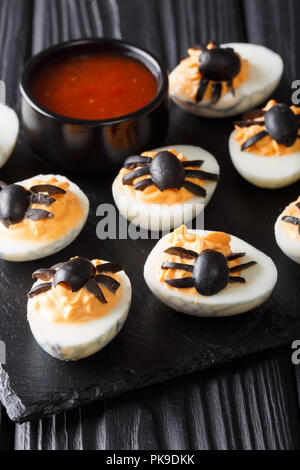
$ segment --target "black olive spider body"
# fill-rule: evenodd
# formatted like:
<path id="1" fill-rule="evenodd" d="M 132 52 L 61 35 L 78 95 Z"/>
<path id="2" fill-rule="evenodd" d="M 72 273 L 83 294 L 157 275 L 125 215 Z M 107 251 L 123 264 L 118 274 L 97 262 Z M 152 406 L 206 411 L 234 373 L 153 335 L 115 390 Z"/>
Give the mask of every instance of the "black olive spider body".
<path id="1" fill-rule="evenodd" d="M 223 83 L 226 83 L 228 89 L 234 97 L 235 93 L 232 81 L 239 74 L 241 67 L 241 61 L 237 53 L 230 47 L 225 48 L 221 47 L 215 42 L 211 42 L 208 44 L 214 44 L 213 48 L 209 49 L 208 45 L 198 48 L 201 50 L 199 58 L 200 63 L 199 66 L 199 71 L 202 76 L 196 96 L 196 102 L 200 102 L 203 98 L 209 83 L 212 82 L 212 96 L 211 103 L 216 104 L 219 100 L 221 96 L 223 85 Z"/>
<path id="2" fill-rule="evenodd" d="M 113 263 L 105 263 L 95 266 L 88 259 L 81 257 L 71 259 L 67 262 L 58 264 L 49 269 L 39 269 L 33 273 L 32 277 L 39 280 L 49 282 L 43 282 L 33 286 L 27 296 L 31 298 L 47 291 L 61 283 L 65 283 L 71 288 L 72 292 L 76 292 L 83 288 L 87 289 L 91 293 L 102 303 L 108 303 L 101 289 L 98 284 L 105 286 L 111 292 L 115 294 L 121 284 L 112 277 L 104 273 L 117 273 L 123 269 L 121 266 Z"/>
<path id="3" fill-rule="evenodd" d="M 132 171 L 128 172 L 122 179 L 123 185 L 133 185 L 133 189 L 142 191 L 149 186 L 154 185 L 161 191 L 168 189 L 180 189 L 183 187 L 198 196 L 205 197 L 207 193 L 203 187 L 192 182 L 186 180 L 186 178 L 197 178 L 200 180 L 205 180 L 218 181 L 218 175 L 200 170 L 188 169 L 190 167 L 199 167 L 203 164 L 203 160 L 194 160 L 181 162 L 171 151 L 159 151 L 153 158 L 141 155 L 128 157 L 124 162 L 123 167 Z M 134 179 L 147 175 L 151 178 L 146 178 L 134 184 Z"/>
<path id="4" fill-rule="evenodd" d="M 300 116 L 293 113 L 289 106 L 283 103 L 278 103 L 267 111 L 261 110 L 256 110 L 256 118 L 264 118 L 259 120 L 249 120 L 239 121 L 234 124 L 239 127 L 250 127 L 256 125 L 265 127 L 265 129 L 248 139 L 242 144 L 241 149 L 242 151 L 248 149 L 260 140 L 268 135 L 278 143 L 288 147 L 292 146 L 299 137 L 298 132 L 299 128 Z"/>
<path id="5" fill-rule="evenodd" d="M 283 220 L 285 222 L 289 223 L 293 225 L 298 226 L 298 233 L 300 236 L 300 218 L 293 216 L 286 215 L 288 216 L 283 216 L 281 220 Z M 300 209 L 300 202 L 299 202 L 295 204 L 298 209 Z"/>
<path id="6" fill-rule="evenodd" d="M 34 185 L 28 190 L 18 184 L 5 185 L 3 182 L 0 185 L 2 189 L 0 193 L 0 219 L 6 227 L 20 222 L 25 218 L 33 220 L 40 220 L 54 217 L 52 213 L 43 209 L 30 208 L 30 204 L 41 204 L 48 206 L 54 203 L 55 199 L 50 195 L 59 194 L 65 194 L 66 191 L 56 186 L 46 184 Z"/>
<path id="7" fill-rule="evenodd" d="M 252 261 L 229 268 L 227 262 L 245 256 L 245 253 L 232 253 L 226 257 L 221 253 L 217 251 L 209 249 L 203 250 L 199 254 L 191 250 L 187 250 L 180 247 L 171 247 L 165 250 L 165 253 L 188 259 L 195 258 L 195 262 L 193 265 L 180 263 L 168 262 L 162 262 L 161 269 L 177 269 L 190 272 L 192 276 L 174 279 L 165 279 L 166 283 L 173 287 L 180 288 L 186 288 L 195 287 L 197 291 L 200 295 L 207 296 L 215 295 L 226 287 L 230 283 L 246 283 L 245 278 L 237 276 L 231 276 L 232 273 L 241 271 L 256 264 L 256 262 Z"/>

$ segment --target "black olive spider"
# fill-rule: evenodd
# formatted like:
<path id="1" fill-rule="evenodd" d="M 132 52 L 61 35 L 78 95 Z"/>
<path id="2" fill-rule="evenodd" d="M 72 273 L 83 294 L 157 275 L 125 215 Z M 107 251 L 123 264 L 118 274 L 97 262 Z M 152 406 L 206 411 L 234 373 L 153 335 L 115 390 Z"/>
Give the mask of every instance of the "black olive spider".
<path id="1" fill-rule="evenodd" d="M 242 151 L 248 149 L 260 140 L 268 135 L 278 143 L 288 147 L 292 146 L 299 137 L 298 133 L 300 120 L 300 115 L 295 115 L 288 105 L 283 103 L 278 103 L 267 111 L 262 110 L 255 110 L 254 119 L 238 121 L 234 124 L 240 128 L 249 127 L 256 125 L 265 127 L 265 129 L 248 139 L 242 144 L 241 149 Z M 264 118 L 262 119 L 256 120 L 256 118 Z"/>
<path id="2" fill-rule="evenodd" d="M 298 226 L 298 233 L 300 236 L 300 218 L 298 218 L 294 216 L 290 216 L 286 215 L 288 216 L 283 216 L 282 219 L 285 222 L 292 224 L 296 226 Z M 300 202 L 299 202 L 295 204 L 298 209 L 300 209 Z"/>
<path id="3" fill-rule="evenodd" d="M 230 283 L 246 283 L 245 278 L 237 276 L 231 276 L 232 273 L 241 271 L 256 264 L 256 262 L 252 261 L 229 268 L 227 262 L 245 256 L 245 253 L 233 253 L 225 257 L 222 253 L 211 249 L 205 249 L 199 253 L 180 247 L 171 247 L 165 250 L 165 253 L 188 259 L 196 258 L 194 265 L 181 263 L 167 262 L 162 263 L 161 269 L 178 269 L 192 273 L 192 276 L 174 279 L 165 279 L 165 282 L 169 285 L 176 288 L 186 288 L 195 287 L 197 291 L 200 295 L 209 296 L 216 294 L 223 289 Z"/>
<path id="4" fill-rule="evenodd" d="M 219 100 L 221 96 L 223 86 L 223 82 L 226 82 L 227 87 L 234 97 L 235 91 L 233 87 L 233 79 L 239 74 L 241 67 L 241 61 L 238 54 L 231 47 L 221 47 L 216 41 L 212 41 L 204 46 L 197 46 L 194 48 L 200 50 L 199 62 L 200 60 L 199 71 L 202 76 L 196 96 L 196 102 L 200 102 L 203 98 L 209 83 L 212 82 L 212 96 L 211 103 L 216 104 Z M 207 48 L 211 43 L 214 48 Z"/>
<path id="5" fill-rule="evenodd" d="M 18 184 L 7 185 L 1 181 L 0 185 L 1 189 L 0 196 L 0 219 L 5 227 L 21 222 L 25 217 L 34 221 L 43 219 L 52 218 L 53 214 L 47 210 L 34 208 L 30 208 L 30 204 L 41 204 L 48 206 L 54 203 L 55 199 L 49 195 L 61 194 L 65 194 L 66 191 L 54 185 L 46 184 L 33 185 L 29 190 Z"/>
<path id="6" fill-rule="evenodd" d="M 61 283 L 66 283 L 71 288 L 72 292 L 76 292 L 83 288 L 87 289 L 91 293 L 102 303 L 108 303 L 101 289 L 98 284 L 105 286 L 114 295 L 120 286 L 120 283 L 112 277 L 104 273 L 116 273 L 124 269 L 119 265 L 111 262 L 100 264 L 95 267 L 93 263 L 87 259 L 82 257 L 78 257 L 72 259 L 67 262 L 58 264 L 53 266 L 49 269 L 42 268 L 35 271 L 32 275 L 33 278 L 44 281 L 52 281 L 50 282 L 44 282 L 34 285 L 27 295 L 30 298 L 45 292 Z"/>
<path id="7" fill-rule="evenodd" d="M 218 181 L 219 175 L 200 170 L 188 169 L 184 169 L 190 167 L 201 167 L 203 160 L 193 160 L 181 162 L 171 151 L 159 151 L 153 158 L 141 155 L 128 157 L 122 166 L 127 169 L 134 170 L 129 172 L 123 176 L 122 181 L 124 185 L 133 185 L 133 189 L 142 191 L 149 186 L 154 185 L 161 191 L 168 189 L 180 189 L 183 187 L 198 196 L 205 197 L 207 193 L 203 187 L 192 182 L 186 180 L 186 178 L 197 178 L 200 180 L 205 180 Z M 151 178 L 146 178 L 134 184 L 134 179 L 150 174 Z"/>

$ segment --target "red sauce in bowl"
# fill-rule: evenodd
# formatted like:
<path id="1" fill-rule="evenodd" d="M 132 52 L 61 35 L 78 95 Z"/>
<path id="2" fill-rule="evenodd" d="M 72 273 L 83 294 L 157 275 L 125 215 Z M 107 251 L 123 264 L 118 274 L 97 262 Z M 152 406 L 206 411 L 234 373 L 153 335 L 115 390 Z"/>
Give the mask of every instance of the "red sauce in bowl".
<path id="1" fill-rule="evenodd" d="M 120 117 L 133 112 L 147 105 L 155 96 L 157 92 L 157 81 L 148 68 L 137 60 L 125 55 L 102 52 L 94 52 L 78 55 L 67 55 L 53 60 L 37 69 L 31 81 L 31 92 L 36 101 L 50 111 L 68 117 L 90 120 L 102 120 Z"/>

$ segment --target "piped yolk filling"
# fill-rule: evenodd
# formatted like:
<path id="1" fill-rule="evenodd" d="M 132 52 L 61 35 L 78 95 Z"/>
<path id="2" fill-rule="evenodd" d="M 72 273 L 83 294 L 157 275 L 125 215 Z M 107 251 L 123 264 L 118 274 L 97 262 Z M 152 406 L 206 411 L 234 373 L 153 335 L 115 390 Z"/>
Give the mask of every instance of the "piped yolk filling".
<path id="1" fill-rule="evenodd" d="M 300 241 L 300 237 L 299 233 L 298 226 L 287 222 L 286 221 L 282 221 L 282 226 L 288 236 L 295 240 Z M 296 206 L 298 205 L 295 204 L 300 203 L 300 195 L 297 200 L 286 207 L 284 211 L 281 215 L 281 217 L 288 216 L 299 218 L 300 218 L 300 209 Z"/>
<path id="2" fill-rule="evenodd" d="M 0 222 L 0 240 L 5 243 L 5 240 L 17 239 L 31 242 L 51 241 L 55 240 L 72 230 L 79 222 L 82 218 L 83 214 L 83 210 L 78 198 L 73 192 L 69 190 L 69 183 L 64 181 L 58 181 L 54 176 L 47 181 L 43 180 L 31 179 L 26 182 L 23 186 L 27 189 L 35 185 L 42 184 L 51 184 L 66 190 L 66 194 L 59 194 L 51 195 L 56 201 L 48 206 L 41 204 L 31 204 L 29 208 L 43 209 L 52 213 L 54 217 L 35 221 L 25 218 L 21 222 L 14 224 L 7 228 Z"/>
<path id="3" fill-rule="evenodd" d="M 154 185 L 147 187 L 142 191 L 133 189 L 133 186 L 123 184 L 122 179 L 128 172 L 133 171 L 123 168 L 119 172 L 120 183 L 124 191 L 130 196 L 134 198 L 138 201 L 155 204 L 165 204 L 170 205 L 182 203 L 196 196 L 183 187 L 179 189 L 172 188 L 161 191 Z M 173 154 L 182 162 L 187 160 L 183 153 L 178 154 L 177 150 L 171 149 L 167 150 Z M 204 181 L 193 178 L 185 178 L 187 180 L 204 187 Z M 158 153 L 149 151 L 142 153 L 142 156 L 153 157 Z M 148 177 L 146 176 L 135 178 L 134 183 L 136 183 Z"/>
<path id="4" fill-rule="evenodd" d="M 103 317 L 108 314 L 119 301 L 122 291 L 122 284 L 118 289 L 115 294 L 111 293 L 108 289 L 100 284 L 99 285 L 107 301 L 107 304 L 102 304 L 96 297 L 83 287 L 78 292 L 72 292 L 68 285 L 61 283 L 53 287 L 48 291 L 31 298 L 32 308 L 36 315 L 41 315 L 47 321 L 54 323 L 79 323 L 94 320 Z M 110 273 L 108 275 L 120 282 L 118 275 Z M 100 260 L 93 260 L 92 263 L 96 266 L 102 263 Z"/>
<path id="5" fill-rule="evenodd" d="M 210 249 L 221 252 L 225 257 L 232 253 L 230 244 L 231 240 L 231 236 L 223 232 L 213 232 L 205 236 L 201 236 L 196 233 L 189 232 L 185 225 L 183 225 L 170 234 L 169 241 L 169 246 L 173 247 L 177 246 L 197 252 L 198 254 L 205 249 Z M 170 289 L 178 289 L 165 283 L 165 279 L 170 279 L 190 277 L 191 273 L 185 271 L 174 269 L 162 269 L 159 266 L 158 275 L 158 280 Z M 165 253 L 164 254 L 163 262 L 176 262 L 193 265 L 196 259 L 183 258 Z M 199 296 L 199 294 L 194 287 L 181 289 L 184 293 L 193 296 Z M 240 258 L 228 262 L 228 266 L 231 267 L 236 266 L 240 264 Z M 233 272 L 231 276 L 239 276 L 240 272 Z"/>
<path id="6" fill-rule="evenodd" d="M 261 156 L 282 156 L 294 153 L 300 151 L 300 139 L 296 139 L 295 143 L 291 146 L 287 147 L 283 144 L 278 143 L 268 135 L 263 138 L 244 151 L 251 153 Z M 250 127 L 242 127 L 235 126 L 235 130 L 234 137 L 240 146 L 247 140 L 260 132 L 266 130 L 265 126 L 254 125 Z M 268 104 L 262 110 L 267 111 L 278 103 L 274 100 L 269 100 Z M 300 108 L 293 106 L 290 107 L 294 114 L 299 115 L 300 113 Z M 263 121 L 263 117 L 260 117 L 254 120 Z"/>
<path id="7" fill-rule="evenodd" d="M 191 101 L 195 101 L 200 82 L 202 75 L 199 70 L 199 58 L 201 51 L 193 48 L 189 48 L 188 51 L 189 56 L 181 61 L 177 68 L 173 71 L 170 77 L 170 89 L 173 94 Z M 241 58 L 239 54 L 238 54 L 241 61 L 241 68 L 239 73 L 233 80 L 233 88 L 236 89 L 244 82 L 248 80 L 248 72 L 249 64 L 247 60 Z M 209 100 L 212 98 L 212 82 L 209 83 L 203 98 Z M 221 96 L 222 96 L 229 92 L 225 82 L 222 88 Z M 215 45 L 209 44 L 207 49 L 212 49 Z"/>

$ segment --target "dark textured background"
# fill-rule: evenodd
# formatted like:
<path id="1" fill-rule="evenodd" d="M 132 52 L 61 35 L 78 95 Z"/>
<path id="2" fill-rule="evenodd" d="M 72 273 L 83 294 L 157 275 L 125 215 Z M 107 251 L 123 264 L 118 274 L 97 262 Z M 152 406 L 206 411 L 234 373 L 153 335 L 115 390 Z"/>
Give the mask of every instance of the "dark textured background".
<path id="1" fill-rule="evenodd" d="M 262 353 L 164 384 L 93 405 L 31 424 L 15 425 L 9 421 L 2 408 L 0 416 L 0 448 L 40 449 L 189 449 L 242 449 L 299 449 L 300 434 L 299 413 L 296 382 L 290 359 L 290 348 Z M 65 0 L 0 0 L 0 77 L 8 82 L 8 104 L 19 107 L 18 81 L 20 68 L 30 55 L 53 43 L 72 38 L 103 35 L 124 38 L 147 48 L 162 58 L 168 68 L 172 68 L 184 54 L 188 45 L 213 38 L 222 41 L 250 41 L 267 45 L 281 54 L 285 61 L 285 75 L 280 88 L 280 96 L 289 99 L 291 81 L 300 77 L 298 56 L 300 47 L 298 26 L 300 5 L 297 0 L 244 0 L 101 0 L 97 1 Z M 179 122 L 175 111 L 172 116 L 173 122 Z M 21 134 L 19 146 L 24 141 Z"/>

